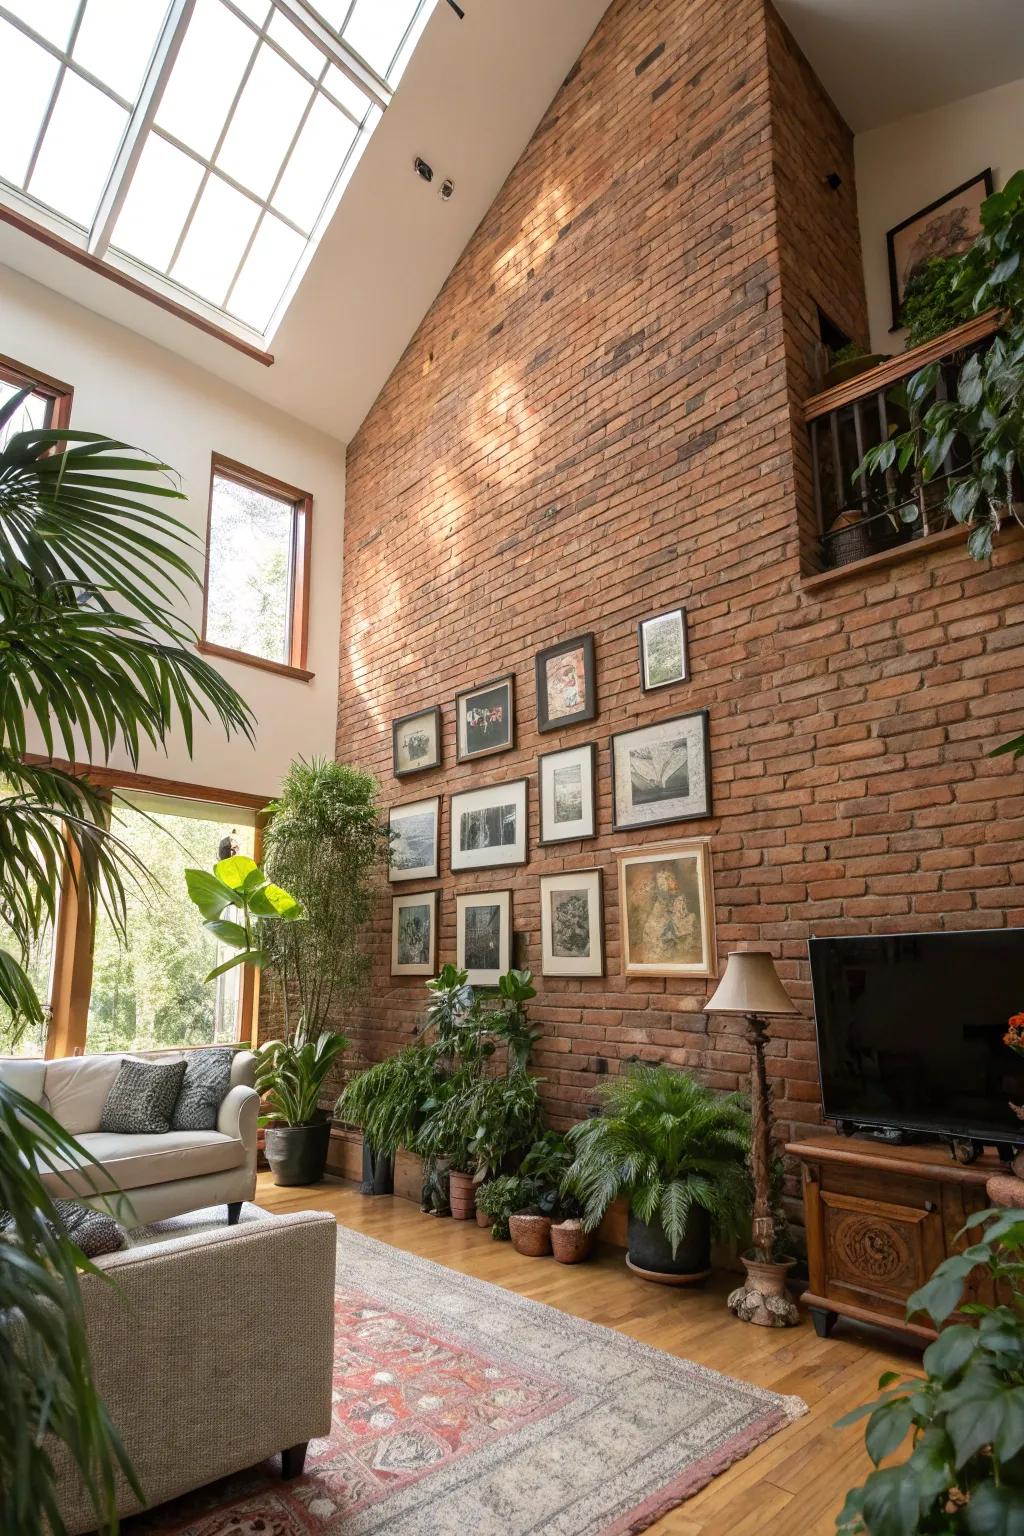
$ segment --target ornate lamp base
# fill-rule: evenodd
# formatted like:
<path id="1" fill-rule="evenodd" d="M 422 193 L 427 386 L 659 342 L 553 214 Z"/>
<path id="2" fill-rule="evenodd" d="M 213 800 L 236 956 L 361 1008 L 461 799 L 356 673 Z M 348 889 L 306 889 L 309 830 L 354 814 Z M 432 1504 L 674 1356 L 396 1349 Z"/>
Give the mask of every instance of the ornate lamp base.
<path id="1" fill-rule="evenodd" d="M 728 1308 L 739 1320 L 767 1327 L 787 1327 L 797 1325 L 800 1321 L 797 1307 L 785 1289 L 786 1276 L 795 1261 L 790 1259 L 777 1263 L 765 1263 L 742 1256 L 741 1260 L 747 1272 L 747 1280 L 745 1284 L 731 1292 L 727 1300 Z"/>

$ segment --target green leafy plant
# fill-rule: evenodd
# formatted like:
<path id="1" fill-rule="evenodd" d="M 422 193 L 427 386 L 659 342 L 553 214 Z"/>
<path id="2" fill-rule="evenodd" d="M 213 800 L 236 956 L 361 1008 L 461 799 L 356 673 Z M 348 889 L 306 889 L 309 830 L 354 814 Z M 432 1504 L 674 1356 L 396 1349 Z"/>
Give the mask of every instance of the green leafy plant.
<path id="1" fill-rule="evenodd" d="M 548 1130 L 535 1141 L 524 1158 L 519 1173 L 533 1187 L 530 1202 L 542 1214 L 561 1220 L 580 1217 L 581 1213 L 579 1202 L 571 1192 L 566 1192 L 563 1188 L 573 1158 L 566 1137 L 560 1133 Z"/>
<path id="2" fill-rule="evenodd" d="M 370 959 L 361 949 L 361 931 L 370 913 L 373 877 L 384 868 L 389 838 L 376 802 L 377 784 L 371 775 L 323 758 L 297 759 L 286 774 L 280 796 L 268 806 L 264 842 L 264 866 L 270 879 L 294 893 L 306 916 L 302 924 L 270 927 L 264 938 L 278 982 L 287 1027 L 293 998 L 299 1008 L 303 1038 L 311 1039 L 325 1029 L 332 1010 L 356 998 L 365 981 Z"/>
<path id="3" fill-rule="evenodd" d="M 450 1091 L 433 1104 L 428 1103 L 417 1143 L 426 1156 L 445 1158 L 451 1170 L 472 1175 L 478 1183 L 500 1172 L 506 1162 L 518 1160 L 539 1134 L 542 1115 L 537 1082 L 525 1069 L 515 1065 L 503 1076 L 462 1074 Z"/>
<path id="4" fill-rule="evenodd" d="M 509 1219 L 511 1215 L 530 1206 L 534 1200 L 535 1186 L 532 1181 L 521 1176 L 504 1174 L 494 1178 L 481 1185 L 476 1194 L 476 1207 L 491 1220 L 491 1234 L 494 1239 L 507 1241 L 509 1237 Z"/>
<path id="5" fill-rule="evenodd" d="M 907 283 L 901 307 L 901 318 L 907 329 L 906 345 L 911 347 L 923 344 L 970 320 L 973 314 L 972 296 L 959 280 L 962 269 L 962 260 L 956 256 L 934 258 L 916 270 Z"/>
<path id="6" fill-rule="evenodd" d="M 887 1372 L 880 1378 L 881 1397 L 838 1421 L 842 1427 L 867 1416 L 866 1447 L 875 1467 L 863 1486 L 851 1491 L 836 1524 L 841 1533 L 867 1532 L 872 1536 L 920 1536 L 930 1533 L 969 1536 L 1012 1536 L 1024 1529 L 1024 1287 L 1024 1210 L 986 1211 L 971 1216 L 963 1233 L 987 1227 L 968 1248 L 941 1263 L 927 1283 L 907 1299 L 908 1320 L 925 1313 L 942 1332 L 923 1354 L 925 1377 L 900 1382 L 899 1373 Z M 971 1273 L 982 1266 L 1005 1301 L 994 1305 L 962 1300 Z M 897 1465 L 879 1466 L 909 1441 L 910 1455 Z M 971 1323 L 947 1323 L 957 1308 Z"/>
<path id="7" fill-rule="evenodd" d="M 185 869 L 185 880 L 189 896 L 204 918 L 203 927 L 221 943 L 236 950 L 235 954 L 212 969 L 205 978 L 207 982 L 240 965 L 249 964 L 260 970 L 273 962 L 268 935 L 277 924 L 291 925 L 305 918 L 304 908 L 292 895 L 269 880 L 253 860 L 243 855 L 234 855 L 216 863 L 211 872 L 194 868 Z M 236 911 L 242 921 L 224 915 Z"/>
<path id="8" fill-rule="evenodd" d="M 858 360 L 868 355 L 867 349 L 862 344 L 850 341 L 830 352 L 830 362 L 833 367 Z"/>
<path id="9" fill-rule="evenodd" d="M 270 1040 L 258 1048 L 255 1087 L 263 1097 L 263 1108 L 259 1124 L 265 1125 L 281 1124 L 294 1127 L 313 1124 L 319 1118 L 319 1098 L 329 1073 L 337 1058 L 347 1047 L 348 1041 L 344 1035 L 334 1032 L 322 1032 L 313 1038 L 296 1037 Z"/>
<path id="10" fill-rule="evenodd" d="M 406 1047 L 395 1055 L 371 1066 L 350 1081 L 338 1099 L 334 1111 L 335 1119 L 360 1128 L 367 1142 L 378 1155 L 393 1156 L 400 1146 L 415 1151 L 424 1114 L 423 1107 L 436 1088 L 434 1052 L 417 1043 Z"/>
<path id="11" fill-rule="evenodd" d="M 108 828 L 108 805 L 98 788 L 51 763 L 25 762 L 32 726 L 40 732 L 48 753 L 103 762 L 119 747 L 135 767 L 142 744 L 161 746 L 176 728 L 192 752 L 195 716 L 218 719 L 227 732 L 252 737 L 252 715 L 238 694 L 191 647 L 196 634 L 168 605 L 200 583 L 201 546 L 189 529 L 166 510 L 166 502 L 183 499 L 165 464 L 106 435 L 62 429 L 14 433 L 0 453 L 0 919 L 12 940 L 0 953 L 0 1008 L 8 1013 L 7 1044 L 16 1044 L 26 1028 L 40 1029 L 44 1015 L 26 970 L 30 951 L 54 921 L 61 885 L 73 875 L 93 911 L 103 908 L 123 936 L 127 886 L 148 876 Z M 0 1527 L 23 1536 L 61 1535 L 52 1449 L 62 1441 L 78 1470 L 102 1531 L 115 1531 L 117 1472 L 136 1482 L 93 1382 L 77 1277 L 91 1268 L 63 1229 L 39 1173 L 61 1161 L 90 1165 L 89 1155 L 32 1101 L 0 1082 L 0 1206 L 11 1213 L 15 1240 L 0 1241 Z M 0 429 L 15 419 L 28 393 L 23 390 L 0 409 Z"/>
<path id="12" fill-rule="evenodd" d="M 748 1216 L 749 1182 L 746 1164 L 750 1147 L 750 1119 L 745 1100 L 739 1094 L 717 1095 L 689 1075 L 660 1066 L 638 1066 L 605 1085 L 603 1115 L 572 1126 L 566 1137 L 574 1157 L 562 1187 L 582 1203 L 584 1229 L 593 1232 L 616 1197 L 626 1195 L 634 1214 L 646 1224 L 659 1224 L 674 1254 L 684 1234 L 691 1208 L 707 1211 L 715 1231 L 722 1236 L 739 1235 Z"/>

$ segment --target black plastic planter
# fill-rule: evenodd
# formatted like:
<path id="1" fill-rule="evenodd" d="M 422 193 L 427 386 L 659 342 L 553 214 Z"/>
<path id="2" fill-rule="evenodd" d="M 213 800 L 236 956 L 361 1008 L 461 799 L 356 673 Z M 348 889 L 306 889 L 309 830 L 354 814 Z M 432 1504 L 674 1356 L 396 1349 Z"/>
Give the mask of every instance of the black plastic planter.
<path id="1" fill-rule="evenodd" d="M 312 1185 L 321 1181 L 325 1171 L 330 1139 L 330 1121 L 324 1119 L 315 1123 L 301 1126 L 275 1126 L 267 1128 L 265 1136 L 265 1153 L 276 1183 L 280 1186 Z"/>
<path id="2" fill-rule="evenodd" d="M 631 1266 L 639 1272 L 654 1275 L 677 1276 L 703 1276 L 710 1270 L 710 1222 L 707 1213 L 699 1208 L 691 1207 L 683 1237 L 673 1258 L 670 1244 L 663 1231 L 659 1221 L 649 1224 L 642 1222 L 631 1211 L 628 1220 L 628 1256 Z"/>
<path id="3" fill-rule="evenodd" d="M 364 1139 L 362 1151 L 362 1174 L 361 1193 L 366 1196 L 391 1195 L 394 1191 L 394 1154 L 377 1154 Z"/>

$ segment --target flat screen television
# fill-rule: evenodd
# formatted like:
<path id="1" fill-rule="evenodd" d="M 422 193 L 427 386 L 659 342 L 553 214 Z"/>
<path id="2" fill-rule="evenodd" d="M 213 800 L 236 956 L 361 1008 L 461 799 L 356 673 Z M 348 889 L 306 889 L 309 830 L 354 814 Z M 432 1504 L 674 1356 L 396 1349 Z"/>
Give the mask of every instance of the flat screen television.
<path id="1" fill-rule="evenodd" d="M 810 939 L 809 949 L 824 1117 L 857 1126 L 884 1127 L 987 1142 L 1024 1144 L 1024 1123 L 1013 1114 L 1010 1102 L 1024 1106 L 1024 1060 L 1002 1043 L 1008 1017 L 1024 1010 L 1024 928 L 1011 929 Z"/>

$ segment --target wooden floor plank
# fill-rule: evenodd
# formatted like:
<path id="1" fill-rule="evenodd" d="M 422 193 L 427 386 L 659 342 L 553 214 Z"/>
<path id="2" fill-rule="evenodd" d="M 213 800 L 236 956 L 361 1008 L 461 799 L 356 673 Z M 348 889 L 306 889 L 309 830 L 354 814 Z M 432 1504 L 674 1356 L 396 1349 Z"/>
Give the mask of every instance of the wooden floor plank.
<path id="1" fill-rule="evenodd" d="M 356 1187 L 333 1179 L 310 1189 L 276 1188 L 269 1174 L 259 1174 L 257 1203 L 272 1211 L 324 1209 L 341 1224 L 464 1273 L 495 1283 L 708 1367 L 807 1402 L 810 1412 L 748 1455 L 693 1498 L 650 1528 L 652 1536 L 829 1536 L 849 1486 L 861 1482 L 871 1467 L 863 1448 L 863 1425 L 835 1431 L 835 1420 L 875 1395 L 878 1377 L 884 1370 L 919 1371 L 920 1354 L 884 1332 L 842 1323 L 831 1340 L 819 1339 L 807 1319 L 790 1331 L 761 1329 L 734 1321 L 724 1306 L 733 1277 L 715 1275 L 704 1289 L 672 1289 L 642 1281 L 626 1270 L 621 1250 L 603 1249 L 586 1265 L 570 1266 L 523 1257 L 473 1224 L 426 1217 L 411 1202 L 391 1197 L 362 1198 Z"/>

